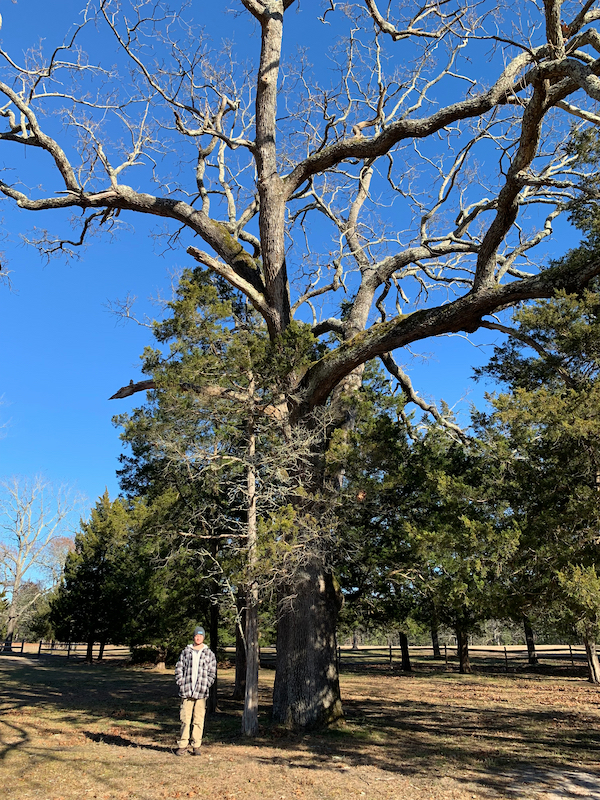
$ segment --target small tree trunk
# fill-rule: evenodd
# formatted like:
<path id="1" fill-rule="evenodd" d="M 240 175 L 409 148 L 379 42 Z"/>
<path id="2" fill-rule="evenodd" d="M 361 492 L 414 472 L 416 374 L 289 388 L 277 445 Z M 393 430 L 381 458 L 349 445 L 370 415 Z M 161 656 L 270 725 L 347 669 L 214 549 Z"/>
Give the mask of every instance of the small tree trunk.
<path id="1" fill-rule="evenodd" d="M 218 635 L 220 611 L 218 603 L 212 603 L 210 609 L 209 633 L 210 637 L 210 647 L 216 656 L 219 646 Z M 211 713 L 217 712 L 218 702 L 218 668 L 217 675 L 213 684 L 209 691 L 209 695 L 207 703 L 207 710 Z"/>
<path id="2" fill-rule="evenodd" d="M 259 659 L 258 634 L 258 589 L 256 583 L 252 583 L 248 589 L 248 600 L 246 614 L 245 636 L 246 642 L 246 662 L 245 699 L 242 725 L 244 736 L 256 736 L 258 732 L 258 681 Z"/>
<path id="3" fill-rule="evenodd" d="M 236 599 L 238 618 L 238 622 L 236 625 L 236 645 L 235 668 L 235 682 L 233 694 L 233 699 L 238 700 L 244 699 L 245 695 L 246 673 L 246 655 L 245 642 L 246 610 L 246 598 L 245 593 L 239 591 Z"/>
<path id="4" fill-rule="evenodd" d="M 157 647 L 155 663 L 158 670 L 163 671 L 166 669 L 166 665 L 167 649 L 164 645 L 160 645 Z"/>
<path id="5" fill-rule="evenodd" d="M 250 580 L 247 592 L 247 603 L 245 633 L 246 656 L 245 700 L 242 721 L 242 733 L 247 736 L 256 736 L 258 732 L 258 671 L 259 663 L 258 640 L 258 584 L 254 578 L 257 559 L 256 481 L 256 477 L 254 461 L 255 455 L 255 437 L 251 419 L 249 425 L 248 452 L 247 485 L 247 531 L 248 553 L 248 573 Z"/>
<path id="6" fill-rule="evenodd" d="M 93 648 L 95 640 L 95 633 L 87 640 L 87 647 L 85 661 L 91 663 L 93 659 Z"/>
<path id="7" fill-rule="evenodd" d="M 401 667 L 404 672 L 411 672 L 412 670 L 410 659 L 408 639 L 407 635 L 406 635 L 402 630 L 399 634 L 400 643 L 402 658 L 402 667 Z"/>
<path id="8" fill-rule="evenodd" d="M 354 650 L 358 650 L 358 633 L 356 629 L 355 628 L 353 632 L 352 643 L 352 649 Z"/>
<path id="9" fill-rule="evenodd" d="M 589 674 L 589 681 L 595 684 L 600 684 L 600 664 L 597 652 L 595 639 L 592 637 L 584 637 L 584 642 L 588 664 Z"/>
<path id="10" fill-rule="evenodd" d="M 459 660 L 459 672 L 462 674 L 472 674 L 472 668 L 470 663 L 468 647 L 468 633 L 461 627 L 457 627 L 456 633 L 457 637 L 457 653 Z"/>
<path id="11" fill-rule="evenodd" d="M 538 659 L 536 653 L 535 646 L 534 633 L 529 618 L 524 615 L 523 620 L 524 630 L 528 653 L 528 662 L 530 665 L 534 665 L 538 664 Z"/>
<path id="12" fill-rule="evenodd" d="M 433 657 L 436 659 L 441 659 L 443 658 L 440 647 L 439 642 L 437 621 L 432 621 L 431 626 L 431 635 L 433 651 Z"/>
<path id="13" fill-rule="evenodd" d="M 103 657 L 106 642 L 106 638 L 104 637 L 103 636 L 100 642 L 99 650 L 97 658 L 98 661 L 101 661 Z"/>

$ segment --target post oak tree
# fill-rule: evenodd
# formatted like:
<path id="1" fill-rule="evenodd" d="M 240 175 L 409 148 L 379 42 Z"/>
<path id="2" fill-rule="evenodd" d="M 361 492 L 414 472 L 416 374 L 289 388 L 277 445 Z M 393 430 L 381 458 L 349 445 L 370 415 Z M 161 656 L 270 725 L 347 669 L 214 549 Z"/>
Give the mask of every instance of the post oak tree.
<path id="1" fill-rule="evenodd" d="M 323 355 L 301 369 L 290 368 L 280 402 L 293 427 L 317 406 L 330 403 L 344 422 L 343 396 L 359 387 L 363 364 L 380 355 L 410 398 L 418 400 L 409 378 L 390 353 L 432 336 L 475 331 L 488 316 L 522 301 L 580 289 L 600 270 L 597 254 L 580 263 L 541 268 L 534 249 L 549 236 L 564 204 L 585 189 L 585 170 L 563 146 L 572 123 L 598 125 L 595 103 L 600 97 L 600 8 L 597 1 L 521 3 L 506 7 L 494 2 L 439 2 L 386 4 L 373 0 L 315 5 L 294 0 L 239 0 L 229 3 L 227 33 L 243 37 L 244 46 L 227 41 L 215 52 L 200 22 L 222 37 L 221 18 L 194 0 L 182 7 L 142 0 L 89 0 L 61 46 L 19 57 L 0 47 L 0 112 L 4 121 L 0 139 L 13 161 L 0 180 L 0 193 L 29 212 L 76 210 L 76 236 L 30 235 L 46 254 L 77 249 L 97 229 L 116 229 L 121 219 L 145 215 L 165 222 L 169 244 L 242 291 L 260 315 L 274 343 L 298 320 L 326 345 Z M 296 612 L 280 616 L 274 712 L 276 720 L 305 726 L 329 721 L 342 715 L 335 664 L 335 588 L 332 574 L 318 559 L 298 573 L 290 589 Z M 48 166 L 31 181 L 26 153 L 43 155 Z M 122 388 L 120 397 L 148 387 L 143 381 Z M 323 59 L 325 35 L 333 46 Z"/>

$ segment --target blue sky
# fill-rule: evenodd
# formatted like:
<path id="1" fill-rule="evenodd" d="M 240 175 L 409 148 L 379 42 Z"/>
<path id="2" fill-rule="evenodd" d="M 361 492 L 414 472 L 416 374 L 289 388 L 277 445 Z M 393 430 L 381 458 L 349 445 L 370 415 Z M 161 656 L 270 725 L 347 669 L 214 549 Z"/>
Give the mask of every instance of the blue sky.
<path id="1" fill-rule="evenodd" d="M 112 241 L 93 241 L 77 261 L 44 263 L 35 249 L 21 243 L 18 235 L 35 225 L 55 230 L 66 222 L 54 213 L 34 218 L 3 203 L 1 209 L 4 238 L 3 270 L 10 270 L 12 288 L 0 287 L 1 302 L 0 329 L 2 352 L 0 423 L 0 475 L 42 475 L 54 483 L 68 483 L 87 498 L 88 508 L 107 487 L 112 497 L 119 493 L 115 472 L 122 446 L 110 418 L 141 403 L 142 395 L 114 402 L 107 399 L 123 384 L 140 379 L 139 358 L 145 344 L 151 344 L 150 331 L 132 324 L 123 324 L 107 311 L 106 304 L 131 294 L 139 297 L 138 314 L 154 312 L 147 299 L 168 291 L 171 271 L 192 265 L 183 249 L 166 257 L 156 252 L 146 220 L 128 220 L 133 224 Z M 430 354 L 426 361 L 416 358 L 408 365 L 416 388 L 424 397 L 444 400 L 456 409 L 465 423 L 470 402 L 481 403 L 484 387 L 474 385 L 470 379 L 472 365 L 486 362 L 491 350 L 475 346 L 463 337 L 457 336 L 415 345 L 416 354 Z M 51 3 L 40 0 L 18 0 L 17 4 L 0 0 L 4 26 L 0 34 L 5 48 L 18 54 L 40 36 L 57 41 L 85 3 L 73 0 Z M 0 167 L 11 167 L 12 154 L 7 146 L 0 149 Z M 44 166 L 33 158 L 27 165 L 30 181 Z M 480 344 L 494 341 L 494 335 L 485 331 L 474 339 Z M 301 32 L 305 17 L 300 13 L 295 21 L 297 32 Z M 259 45 L 255 35 L 244 45 L 254 50 Z M 202 6 L 207 22 L 216 14 Z M 228 25 L 240 24 L 232 17 L 226 17 Z M 302 5 L 304 10 L 319 4 L 311 2 Z"/>

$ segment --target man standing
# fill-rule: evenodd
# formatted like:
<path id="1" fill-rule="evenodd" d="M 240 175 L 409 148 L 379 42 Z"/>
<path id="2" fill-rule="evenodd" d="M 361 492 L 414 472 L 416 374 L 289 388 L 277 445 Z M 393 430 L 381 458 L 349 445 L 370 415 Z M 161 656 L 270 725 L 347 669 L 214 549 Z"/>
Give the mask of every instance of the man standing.
<path id="1" fill-rule="evenodd" d="M 205 630 L 201 626 L 194 629 L 193 644 L 187 645 L 181 653 L 175 668 L 175 679 L 178 686 L 181 703 L 180 713 L 181 727 L 176 755 L 181 756 L 188 754 L 188 746 L 191 742 L 194 755 L 200 755 L 207 698 L 209 694 L 209 690 L 216 678 L 216 659 L 214 654 L 204 643 Z"/>

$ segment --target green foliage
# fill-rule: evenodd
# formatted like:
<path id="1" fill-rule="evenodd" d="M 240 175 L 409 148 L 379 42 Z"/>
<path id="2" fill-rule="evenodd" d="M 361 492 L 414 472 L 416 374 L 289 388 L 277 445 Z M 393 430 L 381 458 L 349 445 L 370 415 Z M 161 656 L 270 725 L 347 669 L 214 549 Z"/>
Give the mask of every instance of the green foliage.
<path id="1" fill-rule="evenodd" d="M 490 398 L 494 408 L 493 415 L 477 415 L 476 424 L 505 460 L 511 478 L 504 490 L 522 534 L 521 548 L 514 558 L 511 579 L 506 588 L 514 614 L 545 615 L 551 623 L 581 634 L 588 624 L 593 631 L 595 624 L 594 604 L 588 601 L 595 589 L 595 572 L 598 566 L 597 533 L 600 523 L 600 295 L 588 289 L 580 297 L 563 295 L 522 309 L 515 315 L 518 337 L 496 349 L 494 357 L 478 376 L 492 376 L 507 384 L 509 391 Z"/>
<path id="2" fill-rule="evenodd" d="M 122 642 L 126 640 L 128 627 L 133 617 L 133 609 L 138 607 L 144 590 L 139 581 L 140 571 L 135 548 L 132 544 L 132 529 L 143 512 L 141 504 L 127 504 L 118 499 L 111 502 L 106 491 L 92 511 L 89 521 L 81 521 L 81 531 L 76 535 L 74 550 L 67 556 L 62 583 L 52 603 L 51 621 L 58 637 L 67 640 Z"/>

